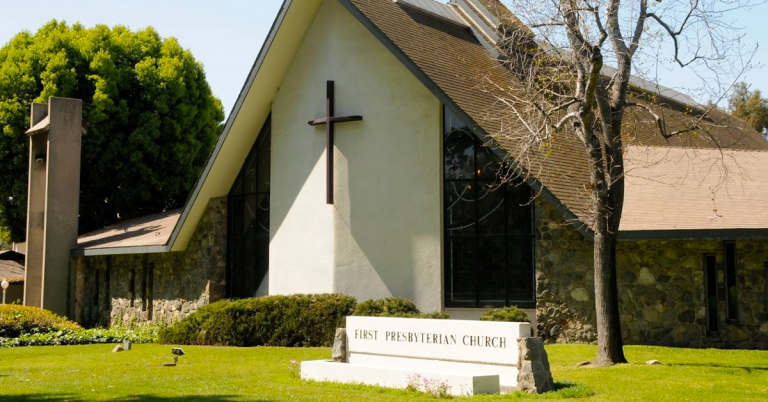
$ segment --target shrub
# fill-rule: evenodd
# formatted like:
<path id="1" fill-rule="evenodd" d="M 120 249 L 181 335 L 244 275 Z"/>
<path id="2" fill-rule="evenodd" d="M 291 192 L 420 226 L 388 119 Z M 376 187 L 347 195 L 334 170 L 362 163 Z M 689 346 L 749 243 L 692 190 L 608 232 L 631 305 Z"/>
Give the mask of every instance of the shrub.
<path id="1" fill-rule="evenodd" d="M 76 345 L 102 343 L 114 343 L 126 341 L 130 341 L 133 343 L 151 343 L 157 341 L 157 326 L 146 325 L 135 330 L 94 328 L 95 329 L 63 329 L 55 332 L 23 334 L 16 338 L 0 338 L 0 347 Z"/>
<path id="2" fill-rule="evenodd" d="M 443 312 L 435 311 L 434 312 L 426 313 L 420 313 L 420 316 L 417 318 L 438 319 L 450 319 L 451 315 L 447 313 Z"/>
<path id="3" fill-rule="evenodd" d="M 488 311 L 480 317 L 480 320 L 485 321 L 519 322 L 530 322 L 528 315 L 525 311 L 515 306 L 492 309 Z"/>
<path id="4" fill-rule="evenodd" d="M 422 313 L 416 307 L 413 301 L 407 299 L 395 297 L 381 299 L 373 299 L 365 301 L 359 304 L 352 314 L 354 316 L 389 317 L 418 318 L 448 319 L 451 315 L 441 312 Z"/>
<path id="5" fill-rule="evenodd" d="M 399 317 L 415 315 L 421 313 L 416 307 L 413 301 L 402 298 L 392 297 L 381 299 L 371 299 L 358 304 L 352 315 L 359 316 L 388 317 Z"/>
<path id="6" fill-rule="evenodd" d="M 201 307 L 197 311 L 171 326 L 159 331 L 159 342 L 166 344 L 214 345 L 227 346 L 281 346 L 285 347 L 306 346 L 331 346 L 336 329 L 343 322 L 343 318 L 353 311 L 356 303 L 355 298 L 338 294 L 312 294 L 308 295 L 273 296 L 236 300 L 224 300 Z"/>
<path id="7" fill-rule="evenodd" d="M 16 338 L 23 334 L 54 332 L 64 330 L 76 330 L 81 328 L 79 325 L 55 314 L 49 311 L 34 307 L 4 304 L 6 305 L 0 305 L 0 338 Z"/>

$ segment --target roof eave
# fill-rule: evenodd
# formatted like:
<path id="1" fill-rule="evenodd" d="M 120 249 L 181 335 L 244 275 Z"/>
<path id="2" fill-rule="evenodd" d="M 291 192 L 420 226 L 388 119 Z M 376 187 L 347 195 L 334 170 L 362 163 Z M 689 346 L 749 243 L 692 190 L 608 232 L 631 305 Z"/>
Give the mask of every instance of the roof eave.
<path id="1" fill-rule="evenodd" d="M 624 230 L 619 232 L 618 241 L 654 241 L 677 240 L 755 240 L 768 239 L 768 228 L 759 228 L 741 229 L 738 228 L 734 229 L 691 229 L 669 230 Z"/>
<path id="2" fill-rule="evenodd" d="M 90 249 L 86 248 L 73 248 L 71 251 L 71 256 L 76 257 L 89 257 L 96 256 L 119 255 L 142 254 L 162 253 L 170 251 L 169 247 L 166 245 L 154 245 L 152 246 L 130 246 L 120 247 L 98 248 L 94 248 Z"/>

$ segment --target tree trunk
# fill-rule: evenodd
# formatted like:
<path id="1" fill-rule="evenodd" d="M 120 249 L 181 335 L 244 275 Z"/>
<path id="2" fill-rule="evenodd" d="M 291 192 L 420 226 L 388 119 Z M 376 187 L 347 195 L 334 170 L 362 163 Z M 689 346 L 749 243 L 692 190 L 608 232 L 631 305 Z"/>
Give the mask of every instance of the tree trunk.
<path id="1" fill-rule="evenodd" d="M 596 314 L 598 342 L 598 353 L 595 363 L 600 366 L 606 366 L 627 362 L 623 352 L 623 343 L 621 331 L 616 260 L 616 248 L 618 229 L 623 201 L 623 177 L 612 186 L 608 199 L 602 200 L 606 205 L 597 206 L 596 210 L 601 212 L 597 217 L 598 223 L 595 228 L 594 245 L 594 271 Z"/>

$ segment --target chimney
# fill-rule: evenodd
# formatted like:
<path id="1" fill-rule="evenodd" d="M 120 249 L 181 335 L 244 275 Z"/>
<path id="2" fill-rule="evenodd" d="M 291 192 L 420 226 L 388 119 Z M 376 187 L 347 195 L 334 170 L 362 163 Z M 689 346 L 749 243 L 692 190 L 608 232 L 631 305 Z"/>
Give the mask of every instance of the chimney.
<path id="1" fill-rule="evenodd" d="M 27 223 L 27 251 L 24 290 L 24 305 L 45 308 L 57 314 L 72 316 L 73 310 L 71 292 L 74 288 L 74 272 L 70 272 L 70 250 L 77 243 L 80 181 L 81 138 L 84 133 L 82 126 L 82 100 L 51 97 L 48 104 L 32 104 L 30 128 L 27 132 L 30 139 Z"/>

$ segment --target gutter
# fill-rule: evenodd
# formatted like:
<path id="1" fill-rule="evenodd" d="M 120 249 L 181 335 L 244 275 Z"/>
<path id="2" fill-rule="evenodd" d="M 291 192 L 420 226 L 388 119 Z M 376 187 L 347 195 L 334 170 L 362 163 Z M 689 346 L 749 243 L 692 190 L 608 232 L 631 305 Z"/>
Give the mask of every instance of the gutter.
<path id="1" fill-rule="evenodd" d="M 618 241 L 645 241 L 676 240 L 747 240 L 752 239 L 757 240 L 768 239 L 768 229 L 681 229 L 679 230 L 637 230 L 619 231 Z"/>
<path id="2" fill-rule="evenodd" d="M 140 254 L 163 253 L 171 251 L 169 245 L 156 245 L 154 246 L 135 246 L 123 247 L 101 248 L 95 248 L 91 249 L 83 248 L 72 248 L 70 254 L 73 257 L 87 257 L 98 256 L 117 255 Z"/>

